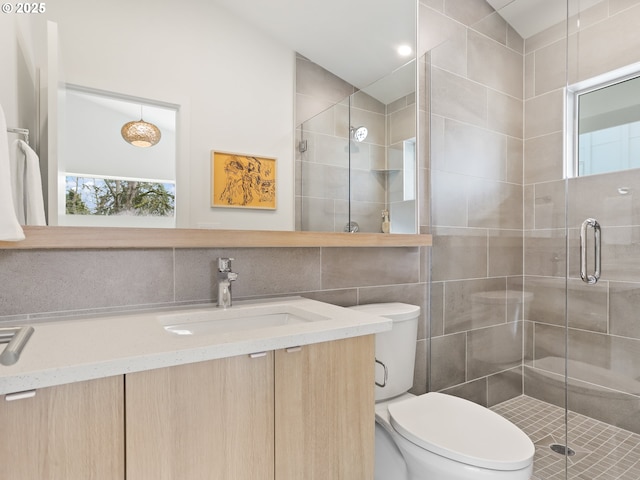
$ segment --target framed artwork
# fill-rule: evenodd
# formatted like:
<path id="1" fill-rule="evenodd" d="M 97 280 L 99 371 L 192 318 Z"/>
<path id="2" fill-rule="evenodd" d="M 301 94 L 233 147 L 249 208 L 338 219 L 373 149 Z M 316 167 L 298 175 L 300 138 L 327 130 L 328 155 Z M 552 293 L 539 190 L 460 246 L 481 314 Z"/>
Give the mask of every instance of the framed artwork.
<path id="1" fill-rule="evenodd" d="M 222 207 L 264 209 L 276 210 L 276 159 L 273 158 L 226 152 L 212 151 L 211 161 L 212 207 Z"/>

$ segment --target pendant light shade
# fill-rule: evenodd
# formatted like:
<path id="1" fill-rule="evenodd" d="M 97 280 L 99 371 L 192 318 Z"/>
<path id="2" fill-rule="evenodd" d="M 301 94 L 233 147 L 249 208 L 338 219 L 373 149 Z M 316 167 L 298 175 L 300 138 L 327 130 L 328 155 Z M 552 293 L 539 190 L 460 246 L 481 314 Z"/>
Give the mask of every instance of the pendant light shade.
<path id="1" fill-rule="evenodd" d="M 146 122 L 142 118 L 142 106 L 141 108 L 141 119 L 137 121 L 132 121 L 125 124 L 121 130 L 121 134 L 124 140 L 133 145 L 139 147 L 149 147 L 158 143 L 161 138 L 161 132 L 154 124 Z"/>

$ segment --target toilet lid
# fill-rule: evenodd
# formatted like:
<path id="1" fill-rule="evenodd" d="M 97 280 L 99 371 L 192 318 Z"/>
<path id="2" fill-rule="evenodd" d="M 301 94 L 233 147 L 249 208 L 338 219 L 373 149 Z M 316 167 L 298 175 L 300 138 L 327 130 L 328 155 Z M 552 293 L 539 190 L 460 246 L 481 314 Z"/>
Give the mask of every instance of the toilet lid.
<path id="1" fill-rule="evenodd" d="M 535 451 L 535 447 L 527 435 L 509 421 L 492 411 L 470 401 L 449 395 L 432 392 L 420 396 L 390 404 L 388 409 L 392 426 L 398 433 L 411 442 L 427 450 L 450 459 L 478 467 L 500 470 L 516 470 L 524 468 L 531 464 Z"/>

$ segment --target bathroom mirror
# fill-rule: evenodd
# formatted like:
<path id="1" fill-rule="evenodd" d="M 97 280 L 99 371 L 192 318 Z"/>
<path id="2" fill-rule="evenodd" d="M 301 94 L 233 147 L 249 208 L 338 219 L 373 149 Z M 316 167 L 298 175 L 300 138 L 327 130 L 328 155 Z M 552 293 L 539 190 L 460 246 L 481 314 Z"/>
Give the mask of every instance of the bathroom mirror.
<path id="1" fill-rule="evenodd" d="M 171 105 L 149 104 L 140 100 L 70 85 L 64 87 L 64 117 L 59 121 L 58 168 L 59 184 L 66 186 L 57 191 L 58 225 L 75 226 L 102 226 L 175 228 L 176 170 L 176 108 Z M 137 130 L 152 125 L 158 129 L 159 137 L 153 139 L 156 143 L 149 146 L 144 140 L 145 131 Z M 132 144 L 124 138 L 124 126 L 145 120 L 134 132 Z"/>
<path id="2" fill-rule="evenodd" d="M 176 192 L 177 226 L 187 228 L 293 230 L 295 226 L 294 203 L 295 154 L 294 95 L 296 84 L 295 57 L 297 52 L 359 90 L 407 62 L 395 51 L 403 44 L 415 49 L 416 1 L 408 0 L 373 5 L 362 0 L 313 2 L 237 0 L 219 0 L 205 4 L 191 0 L 176 6 L 145 0 L 132 4 L 123 0 L 110 2 L 63 0 L 47 6 L 46 14 L 33 20 L 38 23 L 48 20 L 55 24 L 55 35 L 49 34 L 49 42 L 57 42 L 59 58 L 50 60 L 48 76 L 57 69 L 56 85 L 67 84 L 176 106 Z M 211 208 L 211 150 L 276 158 L 278 207 L 275 211 Z M 49 187 L 54 191 L 60 182 L 53 179 L 49 171 Z M 66 114 L 62 106 L 56 115 Z M 59 149 L 50 156 L 63 155 Z M 54 213 L 51 224 L 57 224 Z"/>
<path id="3" fill-rule="evenodd" d="M 296 217 L 296 230 L 348 232 L 393 233 L 417 233 L 416 188 L 416 62 L 415 59 L 375 83 L 350 95 L 348 99 L 303 122 L 297 130 L 298 154 L 296 164 L 296 211 L 301 213 Z"/>

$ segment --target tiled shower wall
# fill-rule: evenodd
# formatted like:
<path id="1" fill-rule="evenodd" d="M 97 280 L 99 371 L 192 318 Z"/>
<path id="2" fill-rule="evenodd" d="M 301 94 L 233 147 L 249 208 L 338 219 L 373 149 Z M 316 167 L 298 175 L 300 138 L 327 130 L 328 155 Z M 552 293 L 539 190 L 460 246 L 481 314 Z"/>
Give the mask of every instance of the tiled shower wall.
<path id="1" fill-rule="evenodd" d="M 423 1 L 420 6 L 421 48 L 430 51 L 431 66 L 426 76 L 430 78 L 431 186 L 433 248 L 430 388 L 466 397 L 482 405 L 493 405 L 522 393 L 523 315 L 521 291 L 523 227 L 522 206 L 523 191 L 522 178 L 523 57 L 524 41 L 485 1 Z"/>
<path id="2" fill-rule="evenodd" d="M 565 183 L 563 179 L 563 90 L 566 80 L 566 22 L 523 41 L 482 1 L 421 0 L 421 48 L 431 50 L 431 121 L 433 249 L 431 388 L 463 396 L 488 406 L 523 392 L 564 407 L 565 307 L 565 271 L 568 258 L 567 305 L 568 309 L 569 409 L 639 432 L 640 383 L 640 322 L 636 321 L 640 303 L 639 204 L 634 187 L 640 180 L 638 170 L 571 180 L 568 189 L 569 253 L 565 255 Z M 580 29 L 572 17 L 569 44 L 569 83 L 640 61 L 637 27 L 640 22 L 640 0 L 604 0 L 580 15 Z M 585 287 L 578 276 L 578 226 L 587 217 L 596 217 L 603 227 L 602 279 L 596 287 Z"/>
<path id="3" fill-rule="evenodd" d="M 570 180 L 568 190 L 569 253 L 568 308 L 568 373 L 570 377 L 569 409 L 636 432 L 640 431 L 640 327 L 637 313 L 640 309 L 640 197 L 636 187 L 640 184 L 640 170 L 598 175 Z M 567 45 L 565 39 L 566 25 L 562 23 L 528 39 L 525 45 L 525 264 L 524 288 L 528 301 L 529 316 L 525 326 L 525 393 L 564 407 L 565 305 L 565 187 L 563 179 L 563 96 Z M 570 20 L 569 59 L 569 84 L 640 61 L 640 41 L 636 29 L 640 22 L 640 0 L 605 0 L 580 15 L 580 28 L 576 27 L 577 17 Z M 602 278 L 596 286 L 587 286 L 579 279 L 578 227 L 588 217 L 595 217 L 602 226 Z M 619 189 L 628 188 L 628 193 L 623 195 Z"/>

